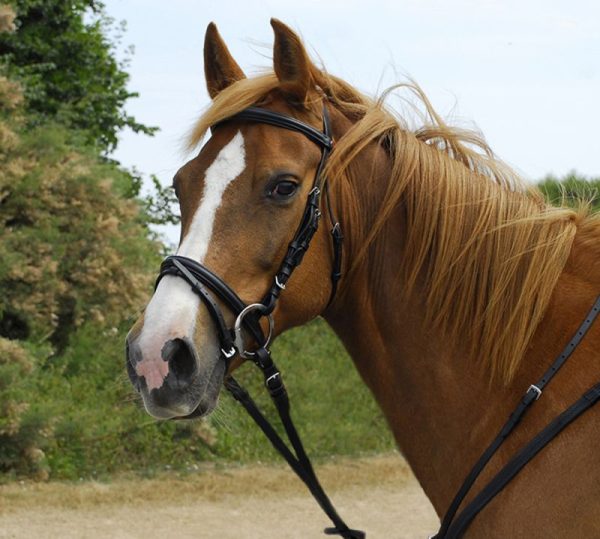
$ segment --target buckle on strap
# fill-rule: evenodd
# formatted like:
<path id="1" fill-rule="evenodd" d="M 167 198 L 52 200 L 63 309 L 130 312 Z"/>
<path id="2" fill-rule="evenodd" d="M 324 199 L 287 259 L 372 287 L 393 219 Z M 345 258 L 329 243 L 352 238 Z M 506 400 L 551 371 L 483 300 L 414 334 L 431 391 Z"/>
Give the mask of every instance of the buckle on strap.
<path id="1" fill-rule="evenodd" d="M 286 284 L 281 282 L 279 279 L 278 275 L 276 275 L 274 280 L 277 287 L 281 290 L 285 290 L 286 288 Z"/>
<path id="2" fill-rule="evenodd" d="M 278 371 L 268 377 L 265 381 L 265 385 L 269 388 L 272 384 L 279 384 L 280 372 Z"/>
<path id="3" fill-rule="evenodd" d="M 542 394 L 542 390 L 534 384 L 530 385 L 527 391 L 533 390 L 536 394 L 535 400 L 538 400 Z"/>
<path id="4" fill-rule="evenodd" d="M 226 349 L 221 348 L 221 352 L 226 359 L 230 359 L 231 358 L 236 354 L 236 350 L 234 346 L 232 345 L 230 350 L 228 351 L 224 350 Z"/>

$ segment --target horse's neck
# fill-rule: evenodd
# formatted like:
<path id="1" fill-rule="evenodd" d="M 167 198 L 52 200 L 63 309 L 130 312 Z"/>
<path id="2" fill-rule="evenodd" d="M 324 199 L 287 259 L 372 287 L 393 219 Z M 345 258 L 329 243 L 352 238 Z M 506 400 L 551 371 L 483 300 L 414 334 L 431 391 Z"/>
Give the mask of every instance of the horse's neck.
<path id="1" fill-rule="evenodd" d="M 345 344 L 361 375 L 375 396 L 387 419 L 399 446 L 438 512 L 445 511 L 454 493 L 477 458 L 493 438 L 527 388 L 541 375 L 564 340 L 564 336 L 578 325 L 585 313 L 580 307 L 594 294 L 582 289 L 579 298 L 568 292 L 577 277 L 570 274 L 568 267 L 563 275 L 556 293 L 543 324 L 543 331 L 538 331 L 532 343 L 533 349 L 516 373 L 510 385 L 506 387 L 499 382 L 490 382 L 490 372 L 485 367 L 485 358 L 467 357 L 459 345 L 452 347 L 442 333 L 425 324 L 424 291 L 417 288 L 409 297 L 403 297 L 396 285 L 398 270 L 402 263 L 402 247 L 395 235 L 384 231 L 382 240 L 373 249 L 378 259 L 386 261 L 375 271 L 365 262 L 346 279 L 341 296 L 327 313 L 326 318 Z M 500 462 L 550 418 L 541 413 L 512 436 L 499 456 Z M 401 230 L 403 218 L 401 208 L 390 219 L 389 230 Z M 565 333 L 563 312 L 564 307 L 573 313 Z M 484 478 L 500 463 L 495 460 Z M 553 408 L 562 409 L 560 402 L 546 411 L 551 414 Z M 564 385 L 558 381 L 555 386 L 559 389 Z"/>
<path id="2" fill-rule="evenodd" d="M 402 298 L 395 295 L 391 286 L 387 290 L 371 291 L 369 274 L 356 272 L 350 285 L 355 294 L 347 294 L 326 318 L 344 343 L 363 379 L 370 388 L 384 413 L 399 446 L 438 512 L 445 510 L 452 494 L 467 470 L 468 463 L 473 463 L 495 425 L 498 411 L 505 417 L 510 411 L 503 403 L 508 391 L 490 387 L 485 371 L 455 350 L 451 350 L 443 338 L 430 328 L 424 327 L 424 310 L 417 296 Z M 386 267 L 397 268 L 401 260 L 391 249 L 386 260 Z M 382 282 L 393 283 L 392 279 L 382 279 Z"/>

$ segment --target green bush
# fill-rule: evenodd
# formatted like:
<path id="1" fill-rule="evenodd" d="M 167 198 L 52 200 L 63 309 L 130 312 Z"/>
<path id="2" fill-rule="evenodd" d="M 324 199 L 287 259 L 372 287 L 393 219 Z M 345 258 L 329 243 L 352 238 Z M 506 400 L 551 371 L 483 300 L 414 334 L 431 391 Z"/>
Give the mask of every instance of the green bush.
<path id="1" fill-rule="evenodd" d="M 26 127 L 20 86 L 0 75 L 0 260 L 0 473 L 4 478 L 27 474 L 44 480 L 52 470 L 64 432 L 77 432 L 86 426 L 76 415 L 78 398 L 94 411 L 93 396 L 105 379 L 94 375 L 103 372 L 111 378 L 123 369 L 113 359 L 122 356 L 123 334 L 121 329 L 146 300 L 162 250 L 161 244 L 153 240 L 147 226 L 149 219 L 142 202 L 133 197 L 137 189 L 131 175 L 99 157 L 84 146 L 77 146 L 62 126 L 47 124 L 34 128 Z M 100 420 L 103 429 L 108 422 L 88 412 L 87 419 Z M 91 332 L 94 336 L 94 345 L 88 340 L 86 349 L 81 344 Z M 103 340 L 114 342 L 113 348 L 107 349 L 99 345 Z M 81 464 L 69 463 L 70 470 L 80 470 Z M 76 356 L 72 355 L 73 343 L 81 348 Z M 7 20 L 0 11 L 0 22 Z M 109 405 L 114 407 L 114 395 Z"/>
<path id="2" fill-rule="evenodd" d="M 140 306 L 151 283 L 151 269 L 159 259 L 160 245 L 149 240 L 138 202 L 125 196 L 128 186 L 129 176 L 112 165 L 99 162 L 92 156 L 65 144 L 64 131 L 58 127 L 43 127 L 18 136 L 18 143 L 0 149 L 0 190 L 2 197 L 0 208 L 0 221 L 3 231 L 0 241 L 0 249 L 3 254 L 0 265 L 0 335 L 10 338 L 48 340 L 59 351 L 65 347 L 72 332 L 85 321 L 93 320 L 101 326 L 114 326 L 128 313 Z"/>
<path id="3" fill-rule="evenodd" d="M 50 410 L 41 408 L 35 398 L 35 381 L 39 367 L 49 350 L 38 349 L 23 343 L 0 338 L 0 472 L 6 473 L 11 477 L 17 474 L 26 475 L 45 480 L 48 476 L 48 465 L 44 451 L 52 435 Z"/>
<path id="4" fill-rule="evenodd" d="M 555 205 L 578 206 L 583 202 L 590 204 L 594 211 L 600 210 L 600 178 L 589 178 L 579 175 L 575 172 L 572 172 L 559 179 L 553 176 L 549 176 L 542 180 L 538 185 L 548 201 Z"/>

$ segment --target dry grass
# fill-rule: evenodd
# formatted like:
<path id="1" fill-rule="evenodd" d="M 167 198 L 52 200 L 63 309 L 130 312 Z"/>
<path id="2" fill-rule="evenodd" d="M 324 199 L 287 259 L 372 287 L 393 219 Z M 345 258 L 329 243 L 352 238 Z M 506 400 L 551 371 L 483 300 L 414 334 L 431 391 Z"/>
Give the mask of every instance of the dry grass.
<path id="1" fill-rule="evenodd" d="M 272 497 L 305 494 L 307 490 L 286 466 L 251 466 L 204 469 L 196 474 L 175 477 L 171 474 L 165 474 L 157 478 L 147 479 L 120 477 L 108 483 L 92 482 L 75 483 L 59 482 L 42 483 L 24 482 L 0 486 L 0 514 L 31 509 L 81 509 L 111 505 L 117 506 L 143 503 L 146 507 L 150 504 L 164 504 L 175 502 L 183 504 L 201 501 L 221 501 L 231 497 Z M 368 458 L 335 460 L 317 467 L 317 472 L 326 490 L 337 491 L 351 487 L 356 488 L 374 485 L 401 488 L 413 476 L 405 462 L 397 453 Z"/>
<path id="2" fill-rule="evenodd" d="M 328 520 L 300 482 L 283 466 L 250 466 L 222 469 L 209 469 L 181 477 L 168 475 L 155 479 L 142 480 L 123 477 L 110 483 L 61 483 L 9 485 L 0 487 L 0 539 L 26 539 L 41 537 L 48 539 L 147 539 L 170 537 L 181 539 L 282 539 L 301 539 L 321 537 L 323 528 L 329 525 Z M 396 453 L 365 459 L 333 461 L 318 467 L 319 476 L 338 510 L 350 525 L 367 530 L 369 539 L 420 539 L 435 530 L 440 522 L 403 459 Z"/>

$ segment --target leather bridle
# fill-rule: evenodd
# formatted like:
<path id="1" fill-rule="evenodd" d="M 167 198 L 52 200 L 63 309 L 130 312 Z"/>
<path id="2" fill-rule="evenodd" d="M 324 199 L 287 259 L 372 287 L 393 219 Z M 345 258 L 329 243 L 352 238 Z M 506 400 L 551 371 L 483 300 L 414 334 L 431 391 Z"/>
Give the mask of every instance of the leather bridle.
<path id="1" fill-rule="evenodd" d="M 307 487 L 335 526 L 324 531 L 329 535 L 338 535 L 346 539 L 365 539 L 365 532 L 350 529 L 338 514 L 320 485 L 291 418 L 289 401 L 281 375 L 272 358 L 268 347 L 273 329 L 272 314 L 279 298 L 294 270 L 301 262 L 319 225 L 323 192 L 329 215 L 333 246 L 330 303 L 335 296 L 341 272 L 343 238 L 340 225 L 334 216 L 323 171 L 333 146 L 328 110 L 323 106 L 323 132 L 294 118 L 258 107 L 250 107 L 221 122 L 240 121 L 267 124 L 301 133 L 321 148 L 321 157 L 301 220 L 269 289 L 261 302 L 247 305 L 219 276 L 192 259 L 176 255 L 167 257 L 162 264 L 156 286 L 164 276 L 171 275 L 185 279 L 205 305 L 217 329 L 222 358 L 228 366 L 232 358 L 239 353 L 242 357 L 251 359 L 262 371 L 266 387 L 276 407 L 292 448 L 287 445 L 258 408 L 246 390 L 231 376 L 227 377 L 223 385 L 242 404 L 253 419 Z M 600 311 L 599 296 L 575 335 L 540 380 L 530 386 L 516 408 L 498 434 L 473 467 L 449 507 L 437 534 L 431 537 L 435 539 L 459 539 L 475 517 L 520 471 L 533 457 L 571 422 L 600 401 L 600 383 L 593 386 L 578 400 L 557 417 L 514 456 L 498 473 L 459 513 L 462 503 L 481 472 L 492 457 L 521 420 L 532 404 L 540 398 L 545 387 L 567 360 L 593 323 Z M 219 305 L 213 298 L 214 293 L 236 317 L 234 328 L 228 328 Z M 246 351 L 242 333 L 244 328 L 258 345 L 254 351 Z M 269 331 L 266 337 L 260 324 L 260 316 L 269 319 Z"/>
<path id="2" fill-rule="evenodd" d="M 277 409 L 291 446 L 287 445 L 258 408 L 246 390 L 231 375 L 225 379 L 224 385 L 237 401 L 241 403 L 270 441 L 309 489 L 334 526 L 325 530 L 327 535 L 338 535 L 346 539 L 365 539 L 364 531 L 350 529 L 337 513 L 318 480 L 291 418 L 289 399 L 280 373 L 272 358 L 268 348 L 273 330 L 273 311 L 295 268 L 299 266 L 320 223 L 323 193 L 331 226 L 333 253 L 331 279 L 331 289 L 328 305 L 334 300 L 341 274 L 343 236 L 340 224 L 335 217 L 323 171 L 333 146 L 328 109 L 323 105 L 323 132 L 292 117 L 258 107 L 250 107 L 220 122 L 213 129 L 226 122 L 237 121 L 266 124 L 300 133 L 319 146 L 321 150 L 321 156 L 301 220 L 269 289 L 261 301 L 247 305 L 220 277 L 201 264 L 189 258 L 176 255 L 167 257 L 162 263 L 156 285 L 168 274 L 186 280 L 206 307 L 216 327 L 222 358 L 228 367 L 235 354 L 252 360 L 263 374 L 266 387 Z M 236 318 L 233 329 L 228 327 L 220 307 L 212 295 L 215 294 Z M 250 351 L 245 348 L 243 335 L 244 328 L 258 345 L 255 350 Z M 269 322 L 269 330 L 266 337 L 260 324 L 260 317 L 266 317 Z"/>
<path id="3" fill-rule="evenodd" d="M 321 217 L 321 203 L 324 192 L 330 221 L 333 247 L 333 255 L 329 304 L 335 296 L 341 274 L 343 236 L 340 224 L 334 215 L 327 185 L 322 173 L 333 145 L 329 115 L 326 105 L 323 110 L 323 132 L 294 118 L 259 107 L 250 107 L 218 123 L 213 129 L 226 122 L 239 121 L 267 124 L 301 133 L 321 148 L 321 156 L 301 220 L 269 289 L 261 302 L 246 305 L 232 289 L 216 274 L 192 259 L 176 255 L 168 256 L 162 263 L 155 287 L 165 275 L 174 275 L 185 279 L 204 303 L 216 325 L 222 352 L 225 359 L 229 360 L 238 352 L 245 358 L 251 357 L 252 352 L 245 351 L 242 345 L 240 331 L 234 332 L 226 327 L 221 311 L 211 294 L 216 294 L 237 317 L 236 327 L 244 326 L 258 344 L 265 344 L 265 338 L 257 321 L 261 315 L 270 319 L 280 296 L 294 270 L 301 262 L 319 225 Z"/>

